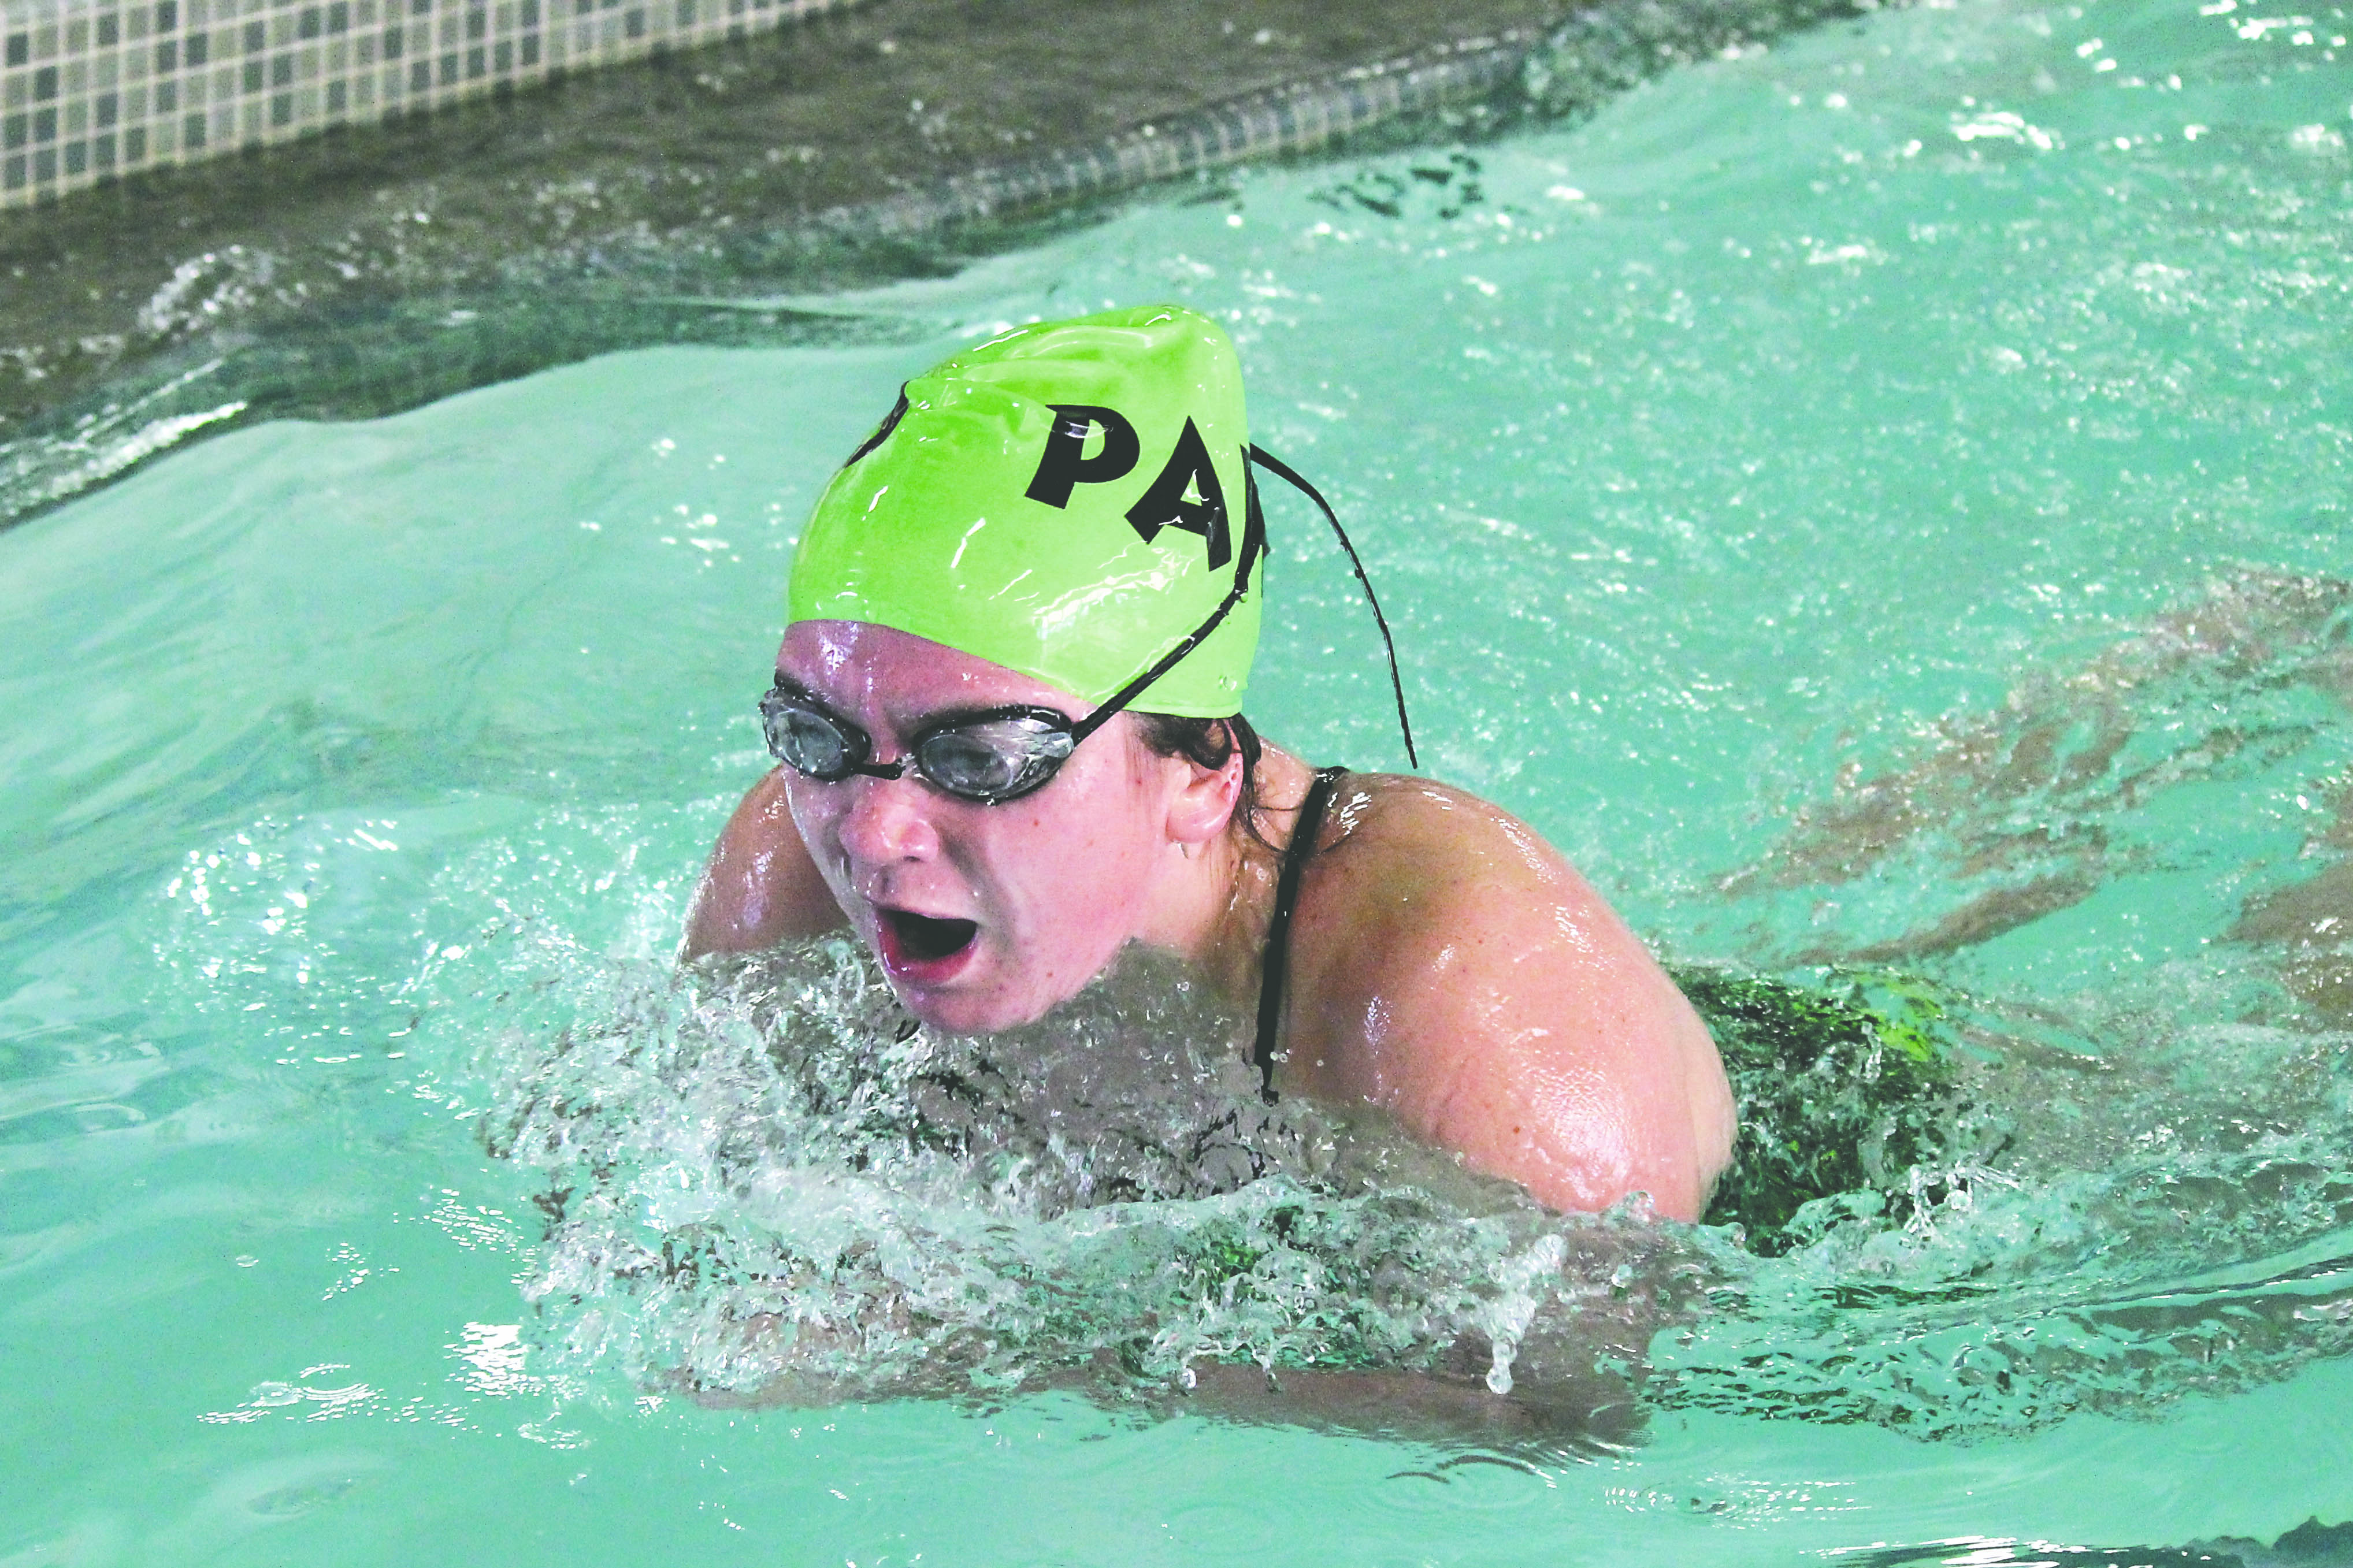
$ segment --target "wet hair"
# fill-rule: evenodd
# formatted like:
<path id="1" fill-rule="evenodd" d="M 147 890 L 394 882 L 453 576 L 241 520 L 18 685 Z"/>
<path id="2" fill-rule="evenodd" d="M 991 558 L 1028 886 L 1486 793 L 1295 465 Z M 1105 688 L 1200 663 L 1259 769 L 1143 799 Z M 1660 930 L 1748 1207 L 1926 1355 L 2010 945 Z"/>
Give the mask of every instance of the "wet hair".
<path id="1" fill-rule="evenodd" d="M 1257 772 L 1261 752 L 1261 741 L 1247 719 L 1239 713 L 1222 718 L 1193 718 L 1162 713 L 1136 712 L 1140 736 L 1146 748 L 1161 757 L 1179 757 L 1206 769 L 1222 769 L 1239 751 L 1242 761 L 1240 787 L 1235 811 L 1249 837 L 1271 848 L 1259 828 L 1260 802 Z"/>

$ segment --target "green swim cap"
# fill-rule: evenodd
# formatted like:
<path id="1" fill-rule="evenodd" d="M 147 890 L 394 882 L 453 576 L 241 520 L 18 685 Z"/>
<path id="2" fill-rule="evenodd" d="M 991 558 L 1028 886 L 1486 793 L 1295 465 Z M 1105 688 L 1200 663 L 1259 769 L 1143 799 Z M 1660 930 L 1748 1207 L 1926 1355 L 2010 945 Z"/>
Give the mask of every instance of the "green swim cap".
<path id="1" fill-rule="evenodd" d="M 1154 306 L 1015 329 L 951 358 L 906 384 L 898 406 L 828 484 L 808 523 L 791 566 L 787 623 L 834 618 L 892 626 L 1029 675 L 1099 706 L 1151 670 L 1227 605 L 1222 620 L 1134 700 L 1141 710 L 1210 719 L 1240 711 L 1259 634 L 1264 534 L 1254 502 L 1240 363 L 1227 333 L 1209 319 L 1177 306 Z"/>

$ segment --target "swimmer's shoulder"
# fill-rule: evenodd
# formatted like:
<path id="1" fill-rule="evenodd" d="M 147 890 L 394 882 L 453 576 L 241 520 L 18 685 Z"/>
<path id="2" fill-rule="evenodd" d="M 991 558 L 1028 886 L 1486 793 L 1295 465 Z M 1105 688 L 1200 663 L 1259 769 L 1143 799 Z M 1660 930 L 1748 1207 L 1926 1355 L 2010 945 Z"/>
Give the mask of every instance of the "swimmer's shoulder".
<path id="1" fill-rule="evenodd" d="M 1332 1010 L 1355 1017 L 1372 1008 L 1395 1016 L 1401 999 L 1482 981 L 1503 985 L 1506 973 L 1567 964 L 1595 968 L 1594 979 L 1608 984 L 1629 959 L 1647 966 L 1647 953 L 1568 861 L 1525 822 L 1468 791 L 1419 776 L 1349 772 L 1336 781 L 1313 857 L 1306 865 L 1296 917 L 1299 981 Z"/>
<path id="2" fill-rule="evenodd" d="M 738 805 L 717 841 L 693 896 L 679 957 L 683 961 L 715 952 L 751 952 L 841 928 L 845 920 L 805 846 L 790 814 L 785 770 L 779 767 L 762 776 Z"/>
<path id="3" fill-rule="evenodd" d="M 1303 882 L 1296 920 L 1291 1067 L 1303 1091 L 1338 1101 L 1366 1100 L 1389 1109 L 1422 1137 L 1464 1153 L 1474 1166 L 1523 1182 L 1544 1201 L 1563 1208 L 1599 1208 L 1634 1186 L 1652 1192 L 1665 1213 L 1693 1215 L 1727 1150 L 1728 1091 L 1706 1030 L 1638 938 L 1567 859 L 1525 821 L 1466 791 L 1414 776 L 1350 773 L 1339 779 Z M 1547 1084 L 1584 1108 L 1577 1118 L 1549 1117 L 1532 1102 Z"/>
<path id="4" fill-rule="evenodd" d="M 1308 876 L 1309 896 L 1362 906 L 1367 897 L 1377 908 L 1407 912 L 1415 900 L 1539 891 L 1575 873 L 1567 861 L 1532 828 L 1504 810 L 1462 789 L 1419 776 L 1349 771 L 1336 779 Z"/>

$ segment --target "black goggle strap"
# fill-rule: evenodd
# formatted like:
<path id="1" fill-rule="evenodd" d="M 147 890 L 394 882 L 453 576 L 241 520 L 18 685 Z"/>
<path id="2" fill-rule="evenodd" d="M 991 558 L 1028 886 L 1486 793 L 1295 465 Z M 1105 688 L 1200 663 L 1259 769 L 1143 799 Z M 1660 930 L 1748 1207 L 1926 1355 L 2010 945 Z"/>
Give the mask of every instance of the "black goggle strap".
<path id="1" fill-rule="evenodd" d="M 1329 502 L 1312 483 L 1263 448 L 1254 445 L 1247 449 L 1250 462 L 1262 466 L 1305 494 L 1323 511 L 1346 555 L 1366 597 L 1384 642 L 1392 678 L 1393 691 L 1403 740 L 1410 764 L 1418 769 L 1419 762 L 1411 733 L 1393 638 L 1365 568 Z"/>
<path id="2" fill-rule="evenodd" d="M 1252 566 L 1267 551 L 1263 516 L 1259 504 L 1255 483 L 1246 460 L 1244 470 L 1248 498 L 1244 535 L 1231 587 L 1207 619 L 1155 663 L 1071 728 L 1074 746 L 1133 701 L 1210 636 L 1249 592 Z"/>

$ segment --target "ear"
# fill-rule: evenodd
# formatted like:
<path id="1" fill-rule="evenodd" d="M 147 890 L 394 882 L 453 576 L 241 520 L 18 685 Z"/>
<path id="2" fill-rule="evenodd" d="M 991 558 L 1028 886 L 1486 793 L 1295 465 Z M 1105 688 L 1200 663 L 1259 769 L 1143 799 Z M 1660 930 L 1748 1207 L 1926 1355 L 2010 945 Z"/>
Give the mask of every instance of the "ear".
<path id="1" fill-rule="evenodd" d="M 1176 774 L 1176 785 L 1167 803 L 1166 831 L 1171 842 L 1196 846 L 1207 844 L 1226 831 L 1240 798 L 1243 767 L 1240 746 L 1235 746 L 1223 765 L 1208 769 L 1182 757 L 1161 759 Z"/>

